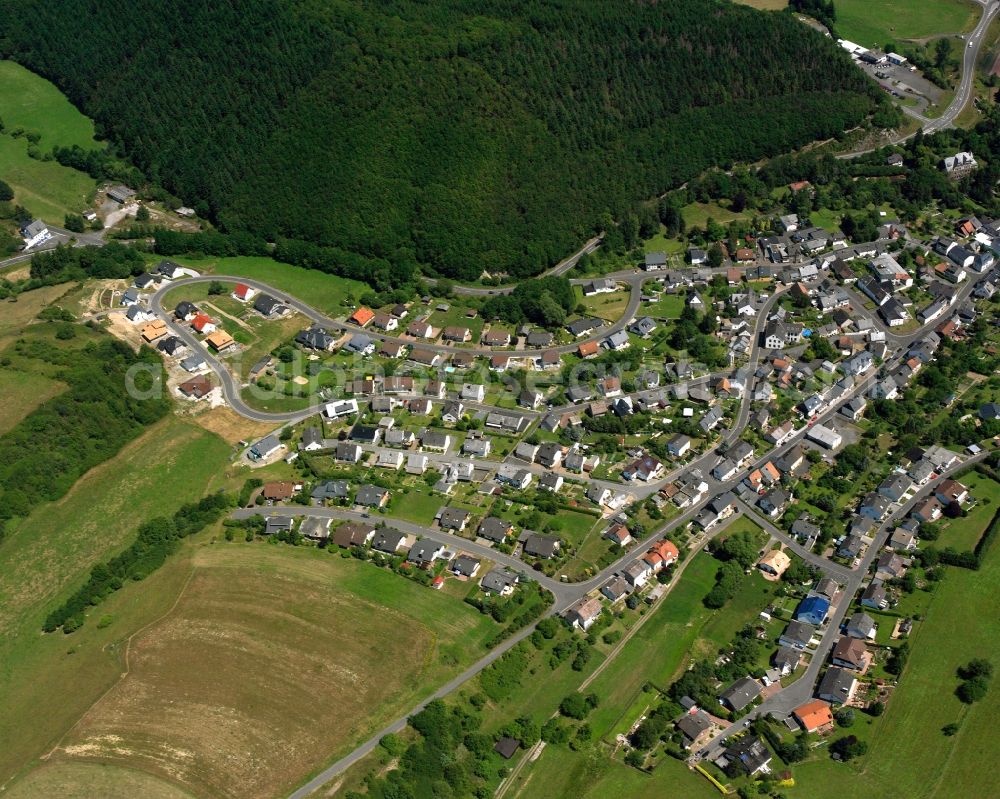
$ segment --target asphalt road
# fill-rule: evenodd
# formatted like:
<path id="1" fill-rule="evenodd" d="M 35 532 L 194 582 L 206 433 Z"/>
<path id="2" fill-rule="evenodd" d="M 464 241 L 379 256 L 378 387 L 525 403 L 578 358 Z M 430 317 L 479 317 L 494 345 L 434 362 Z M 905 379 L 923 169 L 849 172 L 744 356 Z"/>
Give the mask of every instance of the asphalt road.
<path id="1" fill-rule="evenodd" d="M 975 78 L 975 67 L 986 31 L 1000 8 L 1000 0 L 975 1 L 983 7 L 983 13 L 978 24 L 963 42 L 962 75 L 955 95 L 948 107 L 939 118 L 929 119 L 905 106 L 899 106 L 901 110 L 921 122 L 921 130 L 926 133 L 933 133 L 951 126 L 962 111 L 972 95 Z M 917 134 L 915 132 L 904 136 L 898 137 L 877 147 L 839 155 L 838 158 L 847 159 L 859 157 L 889 144 L 902 144 Z"/>
<path id="2" fill-rule="evenodd" d="M 954 98 L 945 111 L 940 117 L 928 121 L 923 128 L 926 133 L 932 133 L 951 126 L 970 100 L 974 88 L 976 65 L 984 36 L 990 24 L 1000 8 L 1000 2 L 990 0 L 984 4 L 983 15 L 974 29 L 967 37 L 963 45 L 962 76 Z"/>
<path id="3" fill-rule="evenodd" d="M 783 455 L 803 440 L 808 427 L 804 425 L 780 445 L 760 454 L 752 464 L 728 481 L 718 481 L 708 473 L 717 457 L 712 450 L 695 461 L 677 469 L 663 479 L 647 484 L 629 486 L 629 490 L 640 499 L 650 495 L 685 471 L 700 467 L 710 488 L 702 500 L 660 527 L 636 547 L 587 581 L 567 585 L 538 574 L 535 578 L 555 595 L 552 612 L 560 612 L 577 599 L 596 589 L 612 575 L 643 557 L 647 548 L 666 533 L 691 521 L 713 497 L 737 486 L 747 472 Z M 755 519 L 777 538 L 845 586 L 843 599 L 834 612 L 820 645 L 803 677 L 762 704 L 754 713 L 786 713 L 809 698 L 828 651 L 834 644 L 842 618 L 896 519 L 908 512 L 915 502 L 915 498 L 891 515 L 880 527 L 876 539 L 858 568 L 851 570 L 805 550 L 779 530 L 751 511 Z M 520 562 L 477 543 L 445 533 L 392 519 L 391 523 L 401 529 L 515 567 Z M 406 723 L 403 717 L 346 757 L 331 765 L 291 796 L 298 798 L 306 796 L 373 750 L 382 734 L 401 729 Z M 910 344 L 928 332 L 936 322 L 932 322 L 906 334 L 891 334 L 898 348 L 882 367 L 887 373 L 900 362 Z M 817 416 L 814 423 L 822 423 L 836 417 L 841 406 L 857 395 L 864 395 L 878 377 L 874 373 L 856 383 L 850 392 Z M 341 508 L 272 507 L 263 512 L 326 515 L 339 518 L 363 518 Z M 484 658 L 435 694 L 434 698 L 446 695 L 494 661 L 497 656 Z M 746 423 L 752 393 L 748 390 L 742 401 L 740 414 L 728 436 L 738 437 Z M 959 291 L 956 302 L 962 301 L 974 289 L 971 280 Z M 761 347 L 754 345 L 749 364 L 753 369 L 762 355 Z M 763 310 L 758 316 L 755 328 L 759 328 L 767 314 Z M 742 721 L 723 733 L 729 735 L 742 727 Z M 982 455 L 963 462 L 962 468 L 979 459 Z M 512 644 L 506 642 L 499 652 L 505 652 Z M 240 514 L 260 513 L 256 508 Z M 928 486 L 918 494 L 925 495 Z M 521 636 L 530 633 L 530 626 Z"/>
<path id="4" fill-rule="evenodd" d="M 896 507 L 879 526 L 858 568 L 845 572 L 844 568 L 827 560 L 822 569 L 844 586 L 839 604 L 832 610 L 820 643 L 812 653 L 810 663 L 801 677 L 765 701 L 749 714 L 724 730 L 712 740 L 693 753 L 694 758 L 714 758 L 721 747 L 720 742 L 726 737 L 744 729 L 747 720 L 772 714 L 779 718 L 787 716 L 795 708 L 811 699 L 820 670 L 826 663 L 828 654 L 840 636 L 840 627 L 855 595 L 863 583 L 874 560 L 881 554 L 884 544 L 899 520 L 903 518 L 944 479 L 982 460 L 991 453 L 984 451 L 960 462 L 920 488 L 911 499 Z M 761 519 L 755 515 L 754 520 L 760 523 Z"/>

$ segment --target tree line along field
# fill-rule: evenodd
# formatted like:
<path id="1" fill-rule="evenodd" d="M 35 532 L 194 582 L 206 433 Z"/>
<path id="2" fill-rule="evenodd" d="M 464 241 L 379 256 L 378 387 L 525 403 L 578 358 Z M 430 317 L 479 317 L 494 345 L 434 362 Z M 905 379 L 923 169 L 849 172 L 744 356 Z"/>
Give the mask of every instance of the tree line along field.
<path id="1" fill-rule="evenodd" d="M 172 511 L 181 503 L 199 497 L 228 460 L 229 446 L 199 428 L 170 417 L 153 427 L 114 457 L 85 474 L 63 499 L 40 507 L 7 536 L 0 547 L 0 654 L 6 668 L 0 673 L 0 692 L 4 697 L 4 713 L 0 715 L 0 735 L 6 743 L 0 752 L 0 782 L 4 782 L 46 751 L 120 675 L 121 641 L 131 632 L 166 609 L 183 580 L 169 568 L 113 597 L 77 635 L 39 635 L 45 616 L 67 594 L 84 581 L 92 565 L 122 550 L 133 538 L 137 522 Z M 114 622 L 102 628 L 99 620 L 107 614 Z M 127 603 L 120 595 L 130 594 Z"/>
<path id="2" fill-rule="evenodd" d="M 54 224 L 61 224 L 66 213 L 79 213 L 92 197 L 96 183 L 90 176 L 52 161 L 29 156 L 29 147 L 34 147 L 38 154 L 48 153 L 54 146 L 76 146 L 87 149 L 97 148 L 92 121 L 75 108 L 53 84 L 12 61 L 0 61 L 0 118 L 4 128 L 0 135 L 0 177 L 14 189 L 15 201 L 34 214 Z M 37 136 L 37 143 L 30 142 L 26 135 L 16 137 L 12 134 L 18 129 Z"/>
<path id="3" fill-rule="evenodd" d="M 483 269 L 530 275 L 565 256 L 608 220 L 714 164 L 756 159 L 852 128 L 884 102 L 840 49 L 791 17 L 705 0 L 683 0 L 654 6 L 615 0 L 532 0 L 512 10 L 508 2 L 457 0 L 432 5 L 406 0 L 380 4 L 245 0 L 237 5 L 214 4 L 196 16 L 151 0 L 51 3 L 34 0 L 4 0 L 5 54 L 50 77 L 151 179 L 226 228 L 319 243 L 367 260 L 381 271 L 404 273 L 419 265 L 451 277 L 474 280 Z"/>

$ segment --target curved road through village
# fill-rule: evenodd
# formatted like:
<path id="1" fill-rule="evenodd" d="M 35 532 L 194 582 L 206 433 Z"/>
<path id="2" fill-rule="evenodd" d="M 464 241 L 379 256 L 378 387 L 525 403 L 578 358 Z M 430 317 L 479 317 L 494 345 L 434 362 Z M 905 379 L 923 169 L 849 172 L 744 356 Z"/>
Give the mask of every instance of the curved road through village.
<path id="1" fill-rule="evenodd" d="M 712 450 L 657 481 L 626 488 L 637 499 L 642 500 L 687 471 L 701 469 L 710 488 L 702 500 L 662 526 L 624 556 L 584 582 L 566 583 L 541 575 L 531 575 L 554 596 L 550 614 L 561 612 L 579 598 L 598 589 L 607 578 L 644 556 L 647 547 L 668 532 L 689 523 L 716 495 L 735 488 L 745 473 L 783 455 L 804 440 L 806 424 L 781 444 L 762 453 L 734 478 L 721 482 L 708 473 L 719 456 Z M 811 696 L 815 679 L 836 636 L 838 625 L 895 520 L 905 514 L 918 499 L 914 498 L 899 508 L 877 529 L 876 542 L 856 569 L 848 569 L 806 549 L 741 503 L 736 512 L 750 516 L 776 539 L 844 586 L 844 598 L 836 610 L 804 676 L 766 701 L 753 714 L 770 713 L 785 714 Z M 329 766 L 292 794 L 293 799 L 302 799 L 372 751 L 383 735 L 403 729 L 408 718 L 433 699 L 443 697 L 485 669 L 532 631 L 533 624 L 507 640 L 346 756 Z M 361 329 L 326 316 L 305 303 L 261 282 L 230 276 L 214 275 L 178 280 L 152 294 L 151 308 L 168 323 L 169 328 L 197 352 L 204 352 L 202 344 L 162 306 L 163 294 L 178 287 L 214 280 L 239 281 L 279 298 L 313 322 L 335 330 L 352 331 Z M 227 403 L 238 413 L 252 420 L 280 423 L 301 419 L 317 412 L 319 407 L 283 414 L 266 413 L 247 407 L 240 396 L 240 386 L 223 362 L 206 354 L 206 361 L 218 377 Z M 524 571 L 525 564 L 515 557 L 503 555 L 489 546 L 441 531 L 391 518 L 390 523 L 401 530 Z M 239 519 L 263 512 L 351 520 L 366 518 L 363 514 L 341 508 L 295 506 L 241 509 L 233 515 Z M 629 284 L 632 294 L 625 316 L 593 339 L 601 338 L 628 325 L 638 309 L 642 283 L 657 277 L 656 273 L 627 273 L 614 275 L 617 281 Z M 926 334 L 936 323 L 932 322 L 904 335 L 885 330 L 890 353 L 882 370 L 887 372 L 902 361 L 910 344 Z M 765 352 L 758 341 L 768 315 L 781 293 L 776 291 L 759 309 L 753 330 L 754 340 L 747 364 L 753 373 Z M 872 373 L 812 421 L 817 424 L 833 419 L 842 405 L 856 396 L 864 395 L 878 377 Z M 731 429 L 722 436 L 730 444 L 740 437 L 748 422 L 754 386 L 748 386 Z M 523 354 L 509 350 L 466 349 L 419 344 L 443 352 L 467 351 L 478 355 Z M 864 308 L 860 297 L 851 294 L 854 314 L 868 316 L 882 329 L 881 323 Z M 973 289 L 972 280 L 958 290 L 957 303 L 965 300 Z M 577 348 L 575 343 L 552 349 L 563 353 Z M 696 541 L 700 549 L 718 529 Z M 723 732 L 716 741 L 738 729 L 743 721 Z M 955 468 L 965 468 L 977 458 L 969 458 Z M 917 496 L 922 498 L 933 484 L 922 487 Z M 709 753 L 715 744 L 709 743 L 698 755 Z M 499 463 L 480 461 L 481 465 L 495 468 Z M 571 474 L 568 479 L 587 479 Z"/>

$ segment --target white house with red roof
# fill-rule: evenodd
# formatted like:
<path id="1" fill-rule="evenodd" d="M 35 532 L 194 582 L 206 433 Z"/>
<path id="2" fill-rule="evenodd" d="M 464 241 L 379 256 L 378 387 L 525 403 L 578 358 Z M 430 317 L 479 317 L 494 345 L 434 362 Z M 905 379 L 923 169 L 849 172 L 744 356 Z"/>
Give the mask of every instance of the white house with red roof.
<path id="1" fill-rule="evenodd" d="M 238 283 L 234 289 L 231 295 L 235 300 L 246 303 L 251 300 L 256 294 L 256 290 L 243 283 Z"/>

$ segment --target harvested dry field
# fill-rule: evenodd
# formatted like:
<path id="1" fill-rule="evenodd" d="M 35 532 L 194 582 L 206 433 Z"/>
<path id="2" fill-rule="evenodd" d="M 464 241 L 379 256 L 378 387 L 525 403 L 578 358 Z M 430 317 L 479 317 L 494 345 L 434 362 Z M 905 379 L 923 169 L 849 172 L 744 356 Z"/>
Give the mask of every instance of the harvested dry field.
<path id="1" fill-rule="evenodd" d="M 172 612 L 133 639 L 128 657 L 128 675 L 84 716 L 53 758 L 105 762 L 151 773 L 202 797 L 270 797 L 279 794 L 413 704 L 417 698 L 482 652 L 481 641 L 493 632 L 492 622 L 460 602 L 372 566 L 322 551 L 264 544 L 205 544 L 195 555 L 192 577 Z"/>

